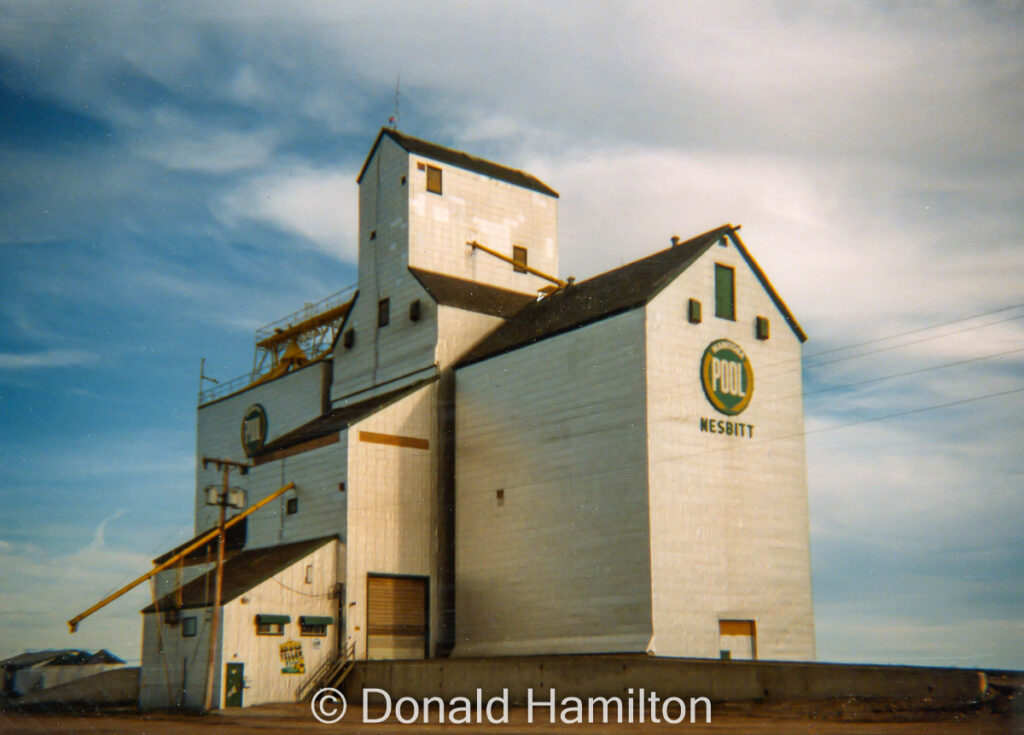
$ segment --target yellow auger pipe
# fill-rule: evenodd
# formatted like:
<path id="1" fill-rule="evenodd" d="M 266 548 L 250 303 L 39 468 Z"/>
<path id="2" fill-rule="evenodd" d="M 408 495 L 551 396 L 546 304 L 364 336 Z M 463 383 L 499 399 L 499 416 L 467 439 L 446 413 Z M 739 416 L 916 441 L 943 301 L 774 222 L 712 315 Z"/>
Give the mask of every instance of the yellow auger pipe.
<path id="1" fill-rule="evenodd" d="M 549 281 L 554 284 L 559 288 L 563 288 L 567 285 L 566 281 L 544 273 L 525 264 L 517 262 L 512 258 L 496 251 L 475 241 L 470 241 L 467 244 L 474 249 L 479 249 L 486 253 L 502 260 L 520 269 Z"/>
<path id="2" fill-rule="evenodd" d="M 151 570 L 68 621 L 70 632 L 75 633 L 79 624 L 82 620 L 173 564 L 189 553 L 217 536 L 220 532 L 220 528 L 214 528 L 181 551 L 155 567 Z M 225 522 L 224 528 L 227 529 L 253 513 L 285 492 L 294 488 L 294 483 L 290 482 L 273 493 L 238 515 Z"/>

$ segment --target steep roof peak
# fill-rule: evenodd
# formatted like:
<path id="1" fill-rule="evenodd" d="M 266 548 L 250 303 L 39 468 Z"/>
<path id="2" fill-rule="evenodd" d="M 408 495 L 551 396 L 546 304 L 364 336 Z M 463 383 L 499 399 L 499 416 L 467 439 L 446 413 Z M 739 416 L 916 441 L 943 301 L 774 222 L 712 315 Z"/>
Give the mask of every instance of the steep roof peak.
<path id="1" fill-rule="evenodd" d="M 357 183 L 361 181 L 369 163 L 384 136 L 388 137 L 408 152 L 441 162 L 446 163 L 543 194 L 557 198 L 559 194 L 534 176 L 523 171 L 498 164 L 466 153 L 417 138 L 384 126 L 378 134 L 357 177 Z"/>

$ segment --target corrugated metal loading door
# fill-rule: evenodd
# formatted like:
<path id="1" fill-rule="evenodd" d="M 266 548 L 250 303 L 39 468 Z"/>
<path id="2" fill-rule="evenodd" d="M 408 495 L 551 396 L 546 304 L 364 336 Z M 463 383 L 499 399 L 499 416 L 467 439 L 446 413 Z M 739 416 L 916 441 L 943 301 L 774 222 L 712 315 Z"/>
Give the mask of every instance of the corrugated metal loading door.
<path id="1" fill-rule="evenodd" d="M 421 659 L 425 657 L 428 636 L 427 615 L 427 578 L 391 577 L 369 575 L 368 580 L 368 635 L 367 650 L 369 659 Z"/>

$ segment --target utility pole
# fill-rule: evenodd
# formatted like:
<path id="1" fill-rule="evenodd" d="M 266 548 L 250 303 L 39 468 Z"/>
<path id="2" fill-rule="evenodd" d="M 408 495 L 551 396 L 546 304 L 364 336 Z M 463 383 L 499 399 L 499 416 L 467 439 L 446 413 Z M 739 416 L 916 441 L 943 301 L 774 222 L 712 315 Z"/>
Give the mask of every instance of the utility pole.
<path id="1" fill-rule="evenodd" d="M 251 469 L 249 465 L 228 460 L 203 457 L 202 461 L 204 470 L 211 463 L 222 473 L 222 486 L 216 503 L 219 507 L 217 546 L 217 557 L 215 571 L 215 592 L 211 623 L 210 646 L 203 710 L 212 709 L 213 685 L 219 629 L 223 574 L 223 564 L 225 540 L 225 521 L 226 509 L 229 504 L 229 474 L 232 469 L 237 469 L 243 476 Z"/>

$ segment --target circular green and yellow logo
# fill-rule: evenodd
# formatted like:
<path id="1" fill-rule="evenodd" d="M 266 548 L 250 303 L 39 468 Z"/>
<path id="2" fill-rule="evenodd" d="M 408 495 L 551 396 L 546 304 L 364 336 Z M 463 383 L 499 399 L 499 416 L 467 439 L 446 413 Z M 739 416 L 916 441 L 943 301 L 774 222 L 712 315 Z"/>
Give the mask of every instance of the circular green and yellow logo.
<path id="1" fill-rule="evenodd" d="M 262 450 L 266 438 L 268 425 L 266 412 L 263 406 L 259 404 L 254 404 L 247 409 L 241 425 L 241 442 L 246 456 L 251 457 Z"/>
<path id="2" fill-rule="evenodd" d="M 706 396 L 715 409 L 724 414 L 732 416 L 740 414 L 750 403 L 754 387 L 754 376 L 750 362 L 742 349 L 731 340 L 721 339 L 713 342 L 707 347 L 702 357 L 700 367 L 701 382 Z"/>

